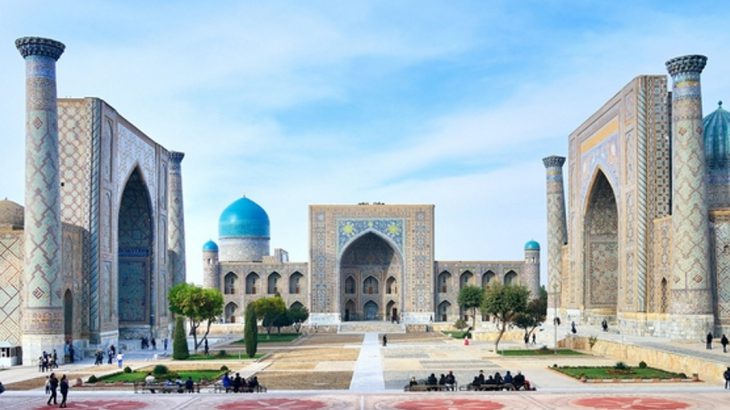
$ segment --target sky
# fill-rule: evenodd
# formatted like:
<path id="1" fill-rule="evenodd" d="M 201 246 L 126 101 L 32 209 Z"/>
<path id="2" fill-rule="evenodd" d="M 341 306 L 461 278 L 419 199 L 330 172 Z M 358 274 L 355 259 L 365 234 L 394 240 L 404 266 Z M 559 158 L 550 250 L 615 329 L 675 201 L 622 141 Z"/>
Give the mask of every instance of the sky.
<path id="1" fill-rule="evenodd" d="M 435 256 L 437 260 L 522 260 L 524 243 L 532 238 L 542 244 L 542 276 L 545 283 L 546 239 L 545 172 L 541 159 L 549 155 L 567 155 L 567 136 L 637 74 L 666 74 L 665 60 L 685 54 L 705 54 L 709 60 L 702 77 L 705 115 L 716 109 L 718 100 L 730 100 L 729 8 L 721 2 L 637 1 L 288 1 L 151 2 L 147 1 L 0 1 L 0 196 L 22 203 L 24 171 L 24 64 L 13 43 L 16 38 L 29 35 L 54 38 L 67 46 L 57 65 L 58 97 L 100 97 L 149 136 L 170 150 L 185 152 L 183 172 L 188 281 L 202 283 L 201 246 L 209 239 L 217 240 L 218 217 L 226 206 L 244 194 L 262 206 L 270 216 L 272 248 L 288 249 L 291 261 L 308 261 L 308 205 L 371 202 L 435 205 Z"/>

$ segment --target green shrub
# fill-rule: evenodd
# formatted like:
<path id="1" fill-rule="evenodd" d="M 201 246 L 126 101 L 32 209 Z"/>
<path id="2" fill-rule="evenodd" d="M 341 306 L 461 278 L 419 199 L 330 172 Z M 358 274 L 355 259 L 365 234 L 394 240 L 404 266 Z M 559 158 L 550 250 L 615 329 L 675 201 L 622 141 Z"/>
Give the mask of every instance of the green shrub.
<path id="1" fill-rule="evenodd" d="M 176 318 L 173 341 L 173 359 L 178 360 L 184 360 L 189 357 L 189 353 L 186 335 L 185 332 L 184 321 L 183 317 L 178 315 Z"/>
<path id="2" fill-rule="evenodd" d="M 222 349 L 217 352 L 217 355 L 221 357 L 225 357 L 227 354 L 227 352 L 226 351 Z"/>
<path id="3" fill-rule="evenodd" d="M 687 377 L 688 376 L 684 373 L 679 373 L 679 377 L 683 379 L 686 379 Z"/>
<path id="4" fill-rule="evenodd" d="M 616 363 L 614 367 L 617 370 L 628 370 L 631 368 L 628 366 L 623 362 L 620 361 Z"/>
<path id="5" fill-rule="evenodd" d="M 467 322 L 464 319 L 460 318 L 455 321 L 454 326 L 456 329 L 461 330 L 467 328 L 468 326 Z"/>
<path id="6" fill-rule="evenodd" d="M 153 368 L 153 372 L 152 373 L 157 376 L 167 374 L 169 371 L 168 367 L 164 365 L 160 364 L 158 364 Z"/>
<path id="7" fill-rule="evenodd" d="M 92 375 L 88 378 L 87 383 L 96 383 L 98 380 L 96 376 L 94 375 Z"/>
<path id="8" fill-rule="evenodd" d="M 249 303 L 246 308 L 245 314 L 244 338 L 246 354 L 251 358 L 255 357 L 257 349 L 258 338 L 257 331 L 257 317 L 255 307 L 253 303 Z"/>
<path id="9" fill-rule="evenodd" d="M 132 371 L 131 367 L 127 366 L 123 369 L 124 374 L 125 373 L 132 373 Z"/>
<path id="10" fill-rule="evenodd" d="M 229 371 L 229 369 L 226 365 L 222 365 L 220 369 L 221 372 L 225 372 Z"/>
<path id="11" fill-rule="evenodd" d="M 638 364 L 638 368 L 645 369 L 647 366 L 646 362 L 642 361 Z"/>
<path id="12" fill-rule="evenodd" d="M 552 367 L 554 368 L 558 368 L 558 365 L 557 364 L 553 364 Z"/>

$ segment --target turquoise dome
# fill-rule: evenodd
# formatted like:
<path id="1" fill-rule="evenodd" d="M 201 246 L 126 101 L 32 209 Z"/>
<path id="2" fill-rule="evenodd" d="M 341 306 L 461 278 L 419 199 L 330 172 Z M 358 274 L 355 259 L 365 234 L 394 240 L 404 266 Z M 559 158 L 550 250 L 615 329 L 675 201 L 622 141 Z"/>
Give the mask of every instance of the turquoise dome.
<path id="1" fill-rule="evenodd" d="M 218 252 L 219 250 L 218 246 L 214 241 L 210 240 L 203 245 L 203 252 Z"/>
<path id="2" fill-rule="evenodd" d="M 525 245 L 524 250 L 540 250 L 540 246 L 539 243 L 533 240 L 529 240 Z"/>
<path id="3" fill-rule="evenodd" d="M 703 121 L 706 163 L 707 169 L 726 169 L 730 168 L 730 113 L 722 108 L 722 101 L 720 101 L 716 110 L 705 117 Z"/>
<path id="4" fill-rule="evenodd" d="M 222 213 L 219 219 L 219 238 L 269 238 L 270 234 L 270 225 L 267 213 L 258 204 L 244 196 L 230 204 Z"/>

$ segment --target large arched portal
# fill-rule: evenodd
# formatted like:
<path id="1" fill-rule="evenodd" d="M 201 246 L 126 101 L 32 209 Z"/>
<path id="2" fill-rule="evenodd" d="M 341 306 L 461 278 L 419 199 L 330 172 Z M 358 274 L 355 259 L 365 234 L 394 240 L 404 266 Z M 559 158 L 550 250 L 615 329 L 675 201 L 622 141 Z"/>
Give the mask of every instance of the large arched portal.
<path id="1" fill-rule="evenodd" d="M 402 282 L 402 263 L 398 252 L 384 239 L 373 232 L 365 234 L 352 242 L 344 251 L 340 260 L 340 284 L 341 316 L 345 321 L 352 320 L 379 320 L 390 319 L 389 312 L 380 309 L 385 309 L 388 301 L 393 299 L 394 293 L 387 293 L 387 289 L 379 289 L 386 284 L 389 278 L 394 278 L 393 283 Z M 391 292 L 396 292 L 391 286 Z"/>
<path id="2" fill-rule="evenodd" d="M 154 242 L 153 214 L 148 190 L 138 169 L 135 169 L 130 176 L 123 192 L 120 205 L 118 219 L 118 306 L 120 338 L 136 338 L 146 329 L 154 325 L 153 307 L 153 278 L 152 273 Z"/>
<path id="3" fill-rule="evenodd" d="M 603 316 L 616 314 L 618 287 L 618 214 L 615 194 L 609 182 L 603 173 L 598 171 L 588 198 L 588 205 L 586 209 L 584 228 L 584 249 L 585 261 L 584 265 L 585 301 L 586 308 L 593 314 Z"/>

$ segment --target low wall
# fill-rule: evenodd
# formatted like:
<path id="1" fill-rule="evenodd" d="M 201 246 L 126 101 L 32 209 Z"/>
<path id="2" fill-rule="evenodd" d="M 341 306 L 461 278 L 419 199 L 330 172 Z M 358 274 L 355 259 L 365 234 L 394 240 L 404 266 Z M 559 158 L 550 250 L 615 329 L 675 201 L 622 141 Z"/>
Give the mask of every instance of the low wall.
<path id="1" fill-rule="evenodd" d="M 631 366 L 636 366 L 641 361 L 646 362 L 648 366 L 678 373 L 685 373 L 689 378 L 694 374 L 698 374 L 700 380 L 720 384 L 724 384 L 723 373 L 729 365 L 722 362 L 690 356 L 679 353 L 655 350 L 651 348 L 605 340 L 598 339 L 591 349 L 588 338 L 580 336 L 570 336 L 558 342 L 558 346 L 587 352 L 625 362 Z"/>

